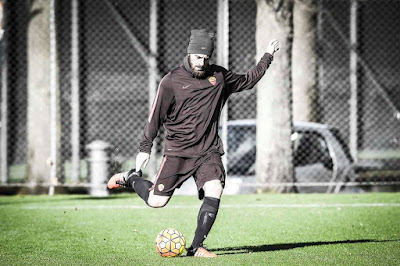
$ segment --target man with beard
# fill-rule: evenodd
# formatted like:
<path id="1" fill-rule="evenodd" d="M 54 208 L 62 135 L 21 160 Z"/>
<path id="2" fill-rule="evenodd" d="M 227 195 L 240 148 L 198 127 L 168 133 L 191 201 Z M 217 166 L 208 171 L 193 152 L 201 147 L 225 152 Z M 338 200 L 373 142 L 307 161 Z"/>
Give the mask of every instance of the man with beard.
<path id="1" fill-rule="evenodd" d="M 231 94 L 246 90 L 252 89 L 262 77 L 271 63 L 275 52 L 279 49 L 279 42 L 275 39 L 268 44 L 267 51 L 255 67 L 243 75 L 234 73 L 220 66 L 208 64 L 214 50 L 214 35 L 203 30 L 192 30 L 187 50 L 187 55 L 180 66 L 167 74 L 161 81 L 149 116 L 144 128 L 143 138 L 139 146 L 140 151 L 136 158 L 136 168 L 126 172 L 115 174 L 108 182 L 108 189 L 123 187 L 132 187 L 148 206 L 156 208 L 165 206 L 173 194 L 175 189 L 180 187 L 184 181 L 193 176 L 197 186 L 200 200 L 203 200 L 197 219 L 197 226 L 192 244 L 188 250 L 187 255 L 199 257 L 217 257 L 217 255 L 205 249 L 203 243 L 215 221 L 218 211 L 225 181 L 225 172 L 221 159 L 224 152 L 221 139 L 218 135 L 219 118 L 223 107 Z M 151 147 L 161 125 L 165 127 L 164 156 L 160 168 L 153 182 L 143 179 L 141 169 L 146 166 L 150 158 Z"/>

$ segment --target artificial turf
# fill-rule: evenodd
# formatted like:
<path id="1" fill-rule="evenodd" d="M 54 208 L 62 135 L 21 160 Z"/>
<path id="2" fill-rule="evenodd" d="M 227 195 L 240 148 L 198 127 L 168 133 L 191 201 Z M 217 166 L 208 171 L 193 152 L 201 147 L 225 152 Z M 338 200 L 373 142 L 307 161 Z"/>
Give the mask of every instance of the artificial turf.
<path id="1" fill-rule="evenodd" d="M 366 193 L 364 194 L 267 194 L 223 196 L 217 220 L 205 243 L 208 249 L 219 255 L 217 259 L 202 259 L 183 256 L 176 258 L 163 258 L 156 253 L 154 242 L 157 234 L 164 228 L 177 228 L 183 233 L 189 245 L 193 238 L 198 210 L 201 204 L 194 196 L 174 196 L 166 207 L 159 209 L 152 209 L 146 206 L 136 194 L 121 194 L 103 198 L 93 198 L 87 195 L 27 196 L 0 196 L 0 265 L 196 265 L 200 264 L 236 265 L 400 265 L 400 193 Z"/>

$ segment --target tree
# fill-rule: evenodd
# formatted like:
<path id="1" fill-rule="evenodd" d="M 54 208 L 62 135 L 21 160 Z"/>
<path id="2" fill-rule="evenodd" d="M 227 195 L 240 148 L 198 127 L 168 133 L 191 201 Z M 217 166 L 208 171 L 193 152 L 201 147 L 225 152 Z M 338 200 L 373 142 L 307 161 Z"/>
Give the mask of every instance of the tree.
<path id="1" fill-rule="evenodd" d="M 262 184 L 269 183 L 293 182 L 292 149 L 291 138 L 292 128 L 291 95 L 292 80 L 291 75 L 291 62 L 292 38 L 293 28 L 292 23 L 293 0 L 257 0 L 256 39 L 257 58 L 259 58 L 265 53 L 267 45 L 271 39 L 278 39 L 280 42 L 280 51 L 276 53 L 273 63 L 262 80 L 258 83 L 257 98 L 257 148 L 256 169 L 257 181 L 260 185 L 259 190 L 264 191 Z M 286 187 L 276 187 L 272 189 L 279 192 L 288 190 Z"/>
<path id="2" fill-rule="evenodd" d="M 35 0 L 30 2 L 30 15 L 28 29 L 28 99 L 27 121 L 27 153 L 28 169 L 26 181 L 36 183 L 49 180 L 50 170 L 48 163 L 50 156 L 50 64 L 49 13 L 50 5 L 48 0 Z"/>
<path id="3" fill-rule="evenodd" d="M 316 50 L 317 40 L 317 0 L 295 0 L 293 14 L 294 35 L 293 42 L 293 49 L 292 53 L 293 57 L 292 64 L 293 90 L 293 121 L 307 121 L 318 122 L 318 102 L 317 79 L 317 54 Z"/>

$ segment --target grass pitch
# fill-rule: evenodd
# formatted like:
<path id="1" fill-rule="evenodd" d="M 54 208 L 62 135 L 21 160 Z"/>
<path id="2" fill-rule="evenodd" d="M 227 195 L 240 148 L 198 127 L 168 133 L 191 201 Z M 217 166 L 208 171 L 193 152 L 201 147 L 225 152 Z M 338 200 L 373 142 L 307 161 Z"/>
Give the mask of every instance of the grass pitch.
<path id="1" fill-rule="evenodd" d="M 182 256 L 177 258 L 162 258 L 155 251 L 154 243 L 157 233 L 163 229 L 170 227 L 179 229 L 184 235 L 189 246 L 193 238 L 198 210 L 201 204 L 196 197 L 174 196 L 167 206 L 161 209 L 152 209 L 146 206 L 136 194 L 113 195 L 107 198 L 97 199 L 86 195 L 62 196 L 0 196 L 0 265 L 196 265 L 200 264 L 237 265 L 400 265 L 400 193 L 375 193 L 369 194 L 271 194 L 228 196 L 223 196 L 218 217 L 206 243 L 207 248 L 219 255 L 217 259 L 202 259 Z"/>

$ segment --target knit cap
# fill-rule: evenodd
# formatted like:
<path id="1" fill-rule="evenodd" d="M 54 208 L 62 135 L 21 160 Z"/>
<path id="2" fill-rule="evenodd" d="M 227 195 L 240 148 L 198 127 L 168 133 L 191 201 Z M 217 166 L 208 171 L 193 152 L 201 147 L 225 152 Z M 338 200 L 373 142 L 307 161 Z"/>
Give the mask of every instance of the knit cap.
<path id="1" fill-rule="evenodd" d="M 214 35 L 213 33 L 209 33 L 204 29 L 197 30 L 195 29 L 191 30 L 191 34 L 187 51 L 188 54 L 203 54 L 211 57 L 212 54 L 214 49 Z"/>

